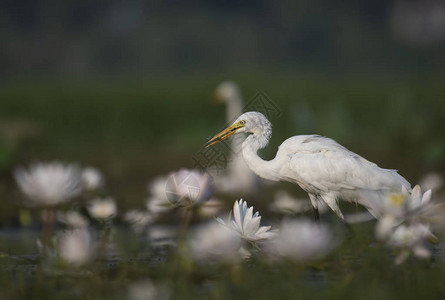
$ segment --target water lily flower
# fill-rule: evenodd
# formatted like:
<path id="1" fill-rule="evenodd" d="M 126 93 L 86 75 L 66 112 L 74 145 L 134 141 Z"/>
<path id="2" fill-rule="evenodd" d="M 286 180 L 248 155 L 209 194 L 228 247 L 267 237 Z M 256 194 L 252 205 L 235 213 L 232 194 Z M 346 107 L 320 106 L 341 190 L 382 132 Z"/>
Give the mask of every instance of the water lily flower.
<path id="1" fill-rule="evenodd" d="M 411 193 L 410 201 L 407 202 L 409 210 L 418 210 L 425 209 L 431 202 L 432 190 L 428 190 L 424 193 L 422 195 L 422 191 L 419 185 L 416 185 L 413 189 Z"/>
<path id="2" fill-rule="evenodd" d="M 379 211 L 380 217 L 377 223 L 375 232 L 376 236 L 379 240 L 384 240 L 388 238 L 396 228 L 402 224 L 407 222 L 411 224 L 416 223 L 424 223 L 431 219 L 435 218 L 437 214 L 437 205 L 431 202 L 431 197 L 432 193 L 430 189 L 423 194 L 419 185 L 416 185 L 410 193 L 404 188 L 398 193 L 388 193 L 381 199 L 373 199 L 375 204 L 377 202 L 376 211 Z"/>
<path id="3" fill-rule="evenodd" d="M 149 212 L 155 215 L 163 214 L 175 208 L 175 206 L 170 201 L 167 197 L 166 191 L 167 185 L 167 177 L 163 176 L 156 178 L 148 184 L 148 190 L 150 195 L 146 203 L 146 206 Z"/>
<path id="4" fill-rule="evenodd" d="M 58 253 L 62 260 L 70 264 L 79 266 L 84 264 L 88 262 L 92 257 L 93 251 L 93 243 L 91 235 L 87 228 L 76 228 L 76 229 L 65 231 L 59 238 L 58 249 Z"/>
<path id="5" fill-rule="evenodd" d="M 133 283 L 129 286 L 127 295 L 126 299 L 133 300 L 167 300 L 171 298 L 171 291 L 164 286 L 155 284 L 152 280 L 148 279 L 143 279 Z"/>
<path id="6" fill-rule="evenodd" d="M 15 170 L 14 175 L 16 181 L 20 189 L 29 199 L 28 205 L 34 207 L 51 207 L 65 202 L 80 194 L 82 190 L 80 170 L 75 164 L 64 164 L 56 162 L 51 163 L 37 163 L 32 165 L 27 169 L 20 167 Z"/>
<path id="7" fill-rule="evenodd" d="M 281 225 L 277 237 L 266 243 L 265 243 L 264 247 L 267 253 L 272 254 L 278 257 L 284 257 L 297 262 L 300 262 L 312 259 L 317 259 L 322 257 L 328 253 L 336 246 L 337 242 L 334 238 L 331 232 L 325 225 L 316 223 L 306 220 L 284 220 Z"/>
<path id="8" fill-rule="evenodd" d="M 429 249 L 425 246 L 429 241 L 433 242 L 437 242 L 437 238 L 432 232 L 428 222 L 438 217 L 438 204 L 431 203 L 431 189 L 423 194 L 419 185 L 416 185 L 410 193 L 404 188 L 400 193 L 390 193 L 384 196 L 381 202 L 375 202 L 379 203 L 380 207 L 376 206 L 380 211 L 381 215 L 375 227 L 375 235 L 377 239 L 383 241 L 389 247 L 398 251 L 399 253 L 395 261 L 396 264 L 401 264 L 409 256 L 411 252 L 417 257 L 422 258 L 428 258 L 431 254 Z"/>
<path id="9" fill-rule="evenodd" d="M 103 174 L 97 169 L 93 167 L 88 167 L 84 168 L 81 175 L 82 183 L 84 187 L 85 190 L 87 190 L 91 191 L 96 190 L 104 185 L 105 180 Z"/>
<path id="10" fill-rule="evenodd" d="M 233 220 L 229 219 L 227 224 L 220 218 L 216 219 L 219 223 L 232 229 L 241 237 L 245 240 L 255 242 L 268 239 L 274 237 L 277 233 L 274 231 L 270 231 L 271 226 L 260 226 L 261 217 L 258 212 L 253 213 L 253 207 L 247 207 L 247 203 L 242 199 L 239 201 L 235 201 L 232 211 L 233 216 Z"/>
<path id="11" fill-rule="evenodd" d="M 393 216 L 388 214 L 381 217 L 376 224 L 374 232 L 375 235 L 378 240 L 384 241 L 393 233 L 397 226 L 402 225 L 403 221 Z"/>
<path id="12" fill-rule="evenodd" d="M 397 219 L 416 218 L 424 218 L 434 214 L 434 211 L 436 207 L 431 201 L 432 192 L 429 190 L 423 193 L 419 185 L 416 185 L 410 193 L 406 188 L 402 187 L 401 192 L 396 193 L 392 192 L 387 193 L 382 197 L 375 193 L 370 193 L 366 195 L 371 198 L 369 202 L 372 206 L 373 211 L 377 213 L 378 216 L 391 215 Z"/>
<path id="13" fill-rule="evenodd" d="M 116 203 L 114 199 L 110 197 L 106 198 L 97 198 L 90 203 L 88 207 L 88 211 L 91 216 L 96 219 L 101 220 L 107 220 L 112 218 L 116 216 L 117 212 L 117 208 Z"/>
<path id="14" fill-rule="evenodd" d="M 162 214 L 171 211 L 176 208 L 182 208 L 201 205 L 211 198 L 211 185 L 210 176 L 196 170 L 182 169 L 178 171 L 170 173 L 168 177 L 158 177 L 149 184 L 148 188 L 150 195 L 146 205 L 148 210 L 155 215 Z"/>
<path id="15" fill-rule="evenodd" d="M 241 246 L 241 241 L 240 237 L 227 227 L 215 222 L 211 222 L 210 224 L 202 225 L 194 231 L 189 241 L 189 248 L 191 252 L 191 256 L 198 261 L 210 261 L 233 262 L 240 260 L 241 256 L 238 251 Z"/>
<path id="16" fill-rule="evenodd" d="M 399 250 L 399 253 L 396 258 L 395 263 L 400 264 L 404 262 L 409 256 L 412 251 L 414 256 L 421 258 L 428 258 L 432 255 L 430 249 L 426 247 L 427 242 L 431 235 L 431 231 L 428 225 L 417 223 L 419 224 L 408 225 L 404 225 L 398 226 L 390 236 L 387 243 L 392 248 Z"/>
<path id="17" fill-rule="evenodd" d="M 78 212 L 73 210 L 68 211 L 63 213 L 59 212 L 57 214 L 57 220 L 62 223 L 72 228 L 80 228 L 87 227 L 89 224 L 88 220 Z"/>
<path id="18" fill-rule="evenodd" d="M 185 207 L 195 205 L 209 199 L 211 195 L 211 185 L 210 176 L 197 170 L 182 169 L 178 171 L 171 173 L 167 180 L 167 183 L 165 191 L 167 198 L 173 204 L 180 207 Z"/>

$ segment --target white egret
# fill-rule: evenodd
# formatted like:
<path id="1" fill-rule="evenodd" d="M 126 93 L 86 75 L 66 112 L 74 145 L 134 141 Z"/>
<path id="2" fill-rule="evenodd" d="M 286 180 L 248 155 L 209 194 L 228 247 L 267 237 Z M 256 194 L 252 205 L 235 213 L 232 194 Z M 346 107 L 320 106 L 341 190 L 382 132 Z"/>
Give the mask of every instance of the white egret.
<path id="1" fill-rule="evenodd" d="M 240 88 L 235 82 L 231 81 L 222 81 L 216 88 L 214 94 L 217 102 L 226 103 L 226 118 L 228 122 L 230 122 L 242 114 L 243 104 L 243 100 Z"/>
<path id="2" fill-rule="evenodd" d="M 215 188 L 223 192 L 236 193 L 241 193 L 241 195 L 251 194 L 258 189 L 259 179 L 250 169 L 245 162 L 239 150 L 242 142 L 242 136 L 237 136 L 233 138 L 231 145 L 232 150 L 226 172 L 220 176 L 215 176 Z M 242 114 L 243 106 L 243 98 L 239 87 L 234 81 L 222 81 L 217 87 L 215 91 L 215 97 L 218 102 L 222 102 L 226 104 L 226 118 L 228 123 L 233 121 L 240 115 Z"/>
<path id="3" fill-rule="evenodd" d="M 394 170 L 384 169 L 345 148 L 332 139 L 316 135 L 301 135 L 292 137 L 284 141 L 280 146 L 274 159 L 267 161 L 258 156 L 257 151 L 267 146 L 272 134 L 272 125 L 263 114 L 256 112 L 246 112 L 236 119 L 234 123 L 208 141 L 206 147 L 210 146 L 238 133 L 250 133 L 242 145 L 242 154 L 249 168 L 262 178 L 277 181 L 282 180 L 296 183 L 309 194 L 316 218 L 318 219 L 318 207 L 323 201 L 344 221 L 343 215 L 338 205 L 339 199 L 362 204 L 376 217 L 380 216 L 373 210 L 367 198 L 362 197 L 362 191 L 373 191 L 377 193 L 387 192 L 389 190 L 400 191 L 402 186 L 411 191 L 410 183 Z"/>

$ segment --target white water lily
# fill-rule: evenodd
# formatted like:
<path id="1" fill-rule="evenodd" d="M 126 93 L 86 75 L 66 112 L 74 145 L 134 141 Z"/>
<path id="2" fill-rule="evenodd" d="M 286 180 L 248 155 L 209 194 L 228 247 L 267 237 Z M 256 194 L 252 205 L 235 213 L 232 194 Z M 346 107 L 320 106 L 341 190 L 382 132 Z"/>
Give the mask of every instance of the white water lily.
<path id="1" fill-rule="evenodd" d="M 432 193 L 430 189 L 423 194 L 419 185 L 416 185 L 410 193 L 405 189 L 398 193 L 390 193 L 384 196 L 382 200 L 376 199 L 379 206 L 375 206 L 380 213 L 380 217 L 377 223 L 375 231 L 376 237 L 380 240 L 386 240 L 398 226 L 407 222 L 410 224 L 419 223 L 424 223 L 431 219 L 435 218 L 437 214 L 437 205 L 431 202 L 431 197 Z"/>
<path id="2" fill-rule="evenodd" d="M 384 196 L 380 203 L 380 207 L 377 206 L 380 210 L 381 215 L 375 227 L 375 234 L 376 238 L 384 242 L 389 247 L 398 251 L 398 255 L 395 260 L 395 264 L 401 264 L 409 256 L 411 252 L 417 257 L 422 258 L 427 258 L 431 255 L 430 250 L 426 247 L 427 241 L 437 242 L 437 238 L 432 232 L 429 223 L 440 215 L 440 210 L 437 209 L 438 205 L 431 202 L 431 189 L 423 194 L 419 185 L 416 185 L 410 194 L 405 188 L 399 193 L 390 193 Z"/>
<path id="3" fill-rule="evenodd" d="M 77 165 L 71 164 L 64 164 L 56 162 L 50 163 L 38 163 L 31 165 L 28 170 L 21 167 L 15 169 L 14 176 L 21 191 L 27 196 L 30 201 L 27 204 L 34 207 L 43 207 L 54 206 L 63 203 L 80 194 L 82 190 L 80 170 Z"/>
<path id="4" fill-rule="evenodd" d="M 129 285 L 128 291 L 126 299 L 131 300 L 167 300 L 171 298 L 171 291 L 164 286 L 160 285 L 156 285 L 152 280 L 148 279 L 143 279 Z"/>
<path id="5" fill-rule="evenodd" d="M 253 213 L 253 207 L 247 207 L 247 203 L 242 199 L 238 200 L 240 201 L 235 201 L 232 211 L 231 215 L 233 215 L 233 220 L 229 219 L 227 225 L 221 218 L 217 218 L 217 221 L 223 225 L 229 227 L 245 240 L 254 242 L 264 240 L 270 239 L 276 235 L 276 231 L 270 231 L 271 226 L 260 226 L 261 218 L 258 212 Z"/>
<path id="6" fill-rule="evenodd" d="M 171 203 L 167 197 L 166 193 L 167 183 L 167 177 L 162 176 L 156 178 L 150 182 L 148 186 L 148 190 L 150 195 L 146 203 L 146 206 L 149 212 L 155 215 L 163 214 L 175 208 L 175 206 Z"/>
<path id="7" fill-rule="evenodd" d="M 183 207 L 200 204 L 202 202 L 209 199 L 211 195 L 211 187 L 210 176 L 197 170 L 182 169 L 172 173 L 168 177 L 165 192 L 168 199 L 175 206 Z"/>
<path id="8" fill-rule="evenodd" d="M 412 251 L 413 255 L 419 258 L 428 258 L 432 255 L 430 249 L 426 247 L 427 241 L 431 236 L 431 232 L 429 226 L 424 224 L 420 224 L 406 225 L 402 225 L 397 227 L 388 239 L 387 244 L 391 247 L 398 250 L 399 252 L 396 258 L 395 263 L 400 264 L 407 259 Z"/>
<path id="9" fill-rule="evenodd" d="M 241 245 L 241 241 L 240 237 L 227 227 L 217 223 L 213 222 L 209 224 L 202 225 L 195 230 L 189 241 L 189 248 L 191 252 L 191 256 L 198 261 L 212 261 L 235 262 L 241 259 L 241 255 L 238 251 Z"/>
<path id="10" fill-rule="evenodd" d="M 209 175 L 203 173 L 196 170 L 183 169 L 171 173 L 166 177 L 158 177 L 149 183 L 148 188 L 150 195 L 146 204 L 148 210 L 155 215 L 166 213 L 176 208 L 181 208 L 186 207 L 203 205 L 211 196 L 211 184 Z"/>
<path id="11" fill-rule="evenodd" d="M 265 244 L 265 250 L 270 254 L 272 254 L 278 257 L 284 257 L 298 262 L 320 258 L 327 254 L 335 247 L 337 243 L 329 229 L 325 225 L 316 223 L 306 220 L 287 220 L 282 222 L 279 231 L 279 233 L 276 238 Z"/>
<path id="12" fill-rule="evenodd" d="M 91 202 L 87 208 L 89 213 L 93 218 L 101 220 L 105 220 L 110 219 L 116 216 L 117 212 L 117 208 L 116 203 L 114 199 L 110 197 L 106 198 L 97 198 Z"/>
<path id="13" fill-rule="evenodd" d="M 411 193 L 410 201 L 408 201 L 407 206 L 408 204 L 408 209 L 412 211 L 415 210 L 423 210 L 427 208 L 431 203 L 432 190 L 428 190 L 424 193 L 422 193 L 422 191 L 419 185 L 416 185 L 413 189 Z"/>
<path id="14" fill-rule="evenodd" d="M 63 213 L 59 212 L 57 214 L 57 220 L 62 223 L 72 228 L 80 228 L 87 227 L 89 224 L 88 220 L 78 212 L 73 210 L 68 211 Z"/>
<path id="15" fill-rule="evenodd" d="M 93 167 L 87 167 L 83 169 L 81 176 L 83 185 L 85 190 L 89 190 L 90 191 L 95 190 L 103 186 L 105 181 L 104 178 L 103 174 L 97 169 Z"/>
<path id="16" fill-rule="evenodd" d="M 58 247 L 58 253 L 62 260 L 70 264 L 75 265 L 82 265 L 88 262 L 92 258 L 93 250 L 93 243 L 91 235 L 87 228 L 75 228 L 77 229 L 70 230 L 63 232 L 59 238 Z"/>
<path id="17" fill-rule="evenodd" d="M 161 284 L 156 284 L 150 279 L 146 278 L 146 279 L 139 280 L 129 285 L 128 290 L 127 297 L 124 299 L 133 300 L 167 300 L 171 298 L 172 291 L 165 286 Z"/>
<path id="18" fill-rule="evenodd" d="M 380 218 L 376 224 L 374 232 L 377 239 L 383 241 L 387 239 L 394 231 L 397 226 L 401 225 L 403 221 L 400 220 L 391 215 L 387 214 Z"/>
<path id="19" fill-rule="evenodd" d="M 428 190 L 424 194 L 418 184 L 412 189 L 411 193 L 403 187 L 399 193 L 390 192 L 382 196 L 372 193 L 363 195 L 373 198 L 368 202 L 372 203 L 372 209 L 379 216 L 391 215 L 395 218 L 403 220 L 409 218 L 426 218 L 434 214 L 435 206 L 431 201 L 432 190 Z"/>

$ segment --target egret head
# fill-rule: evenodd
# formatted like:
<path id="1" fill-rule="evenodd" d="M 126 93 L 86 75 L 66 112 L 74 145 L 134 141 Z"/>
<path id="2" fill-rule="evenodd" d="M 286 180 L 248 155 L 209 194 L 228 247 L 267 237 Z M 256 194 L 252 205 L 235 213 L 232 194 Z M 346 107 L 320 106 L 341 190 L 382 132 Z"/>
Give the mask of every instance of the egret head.
<path id="1" fill-rule="evenodd" d="M 249 133 L 255 136 L 260 136 L 265 137 L 269 139 L 271 135 L 271 123 L 267 119 L 262 113 L 253 111 L 254 112 L 247 112 L 238 117 L 231 125 L 224 130 L 219 133 L 212 138 L 206 143 L 206 148 L 221 141 L 235 134 L 242 133 Z"/>
<path id="2" fill-rule="evenodd" d="M 217 87 L 214 93 L 215 98 L 217 102 L 221 102 L 223 103 L 231 101 L 234 99 L 241 97 L 241 93 L 239 87 L 235 82 L 229 81 L 222 81 Z"/>

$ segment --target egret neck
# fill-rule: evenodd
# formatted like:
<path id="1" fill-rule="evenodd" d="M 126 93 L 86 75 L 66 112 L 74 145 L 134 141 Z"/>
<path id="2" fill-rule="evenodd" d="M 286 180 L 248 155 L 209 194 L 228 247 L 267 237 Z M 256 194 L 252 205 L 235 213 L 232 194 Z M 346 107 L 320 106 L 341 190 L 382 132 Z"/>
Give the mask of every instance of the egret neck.
<path id="1" fill-rule="evenodd" d="M 274 172 L 276 159 L 275 157 L 273 160 L 267 161 L 262 159 L 258 154 L 258 150 L 265 148 L 268 144 L 271 137 L 272 131 L 271 126 L 269 125 L 249 135 L 245 140 L 242 145 L 242 150 L 244 159 L 247 164 L 252 171 L 259 176 L 265 179 L 272 180 L 277 180 L 276 172 Z"/>

